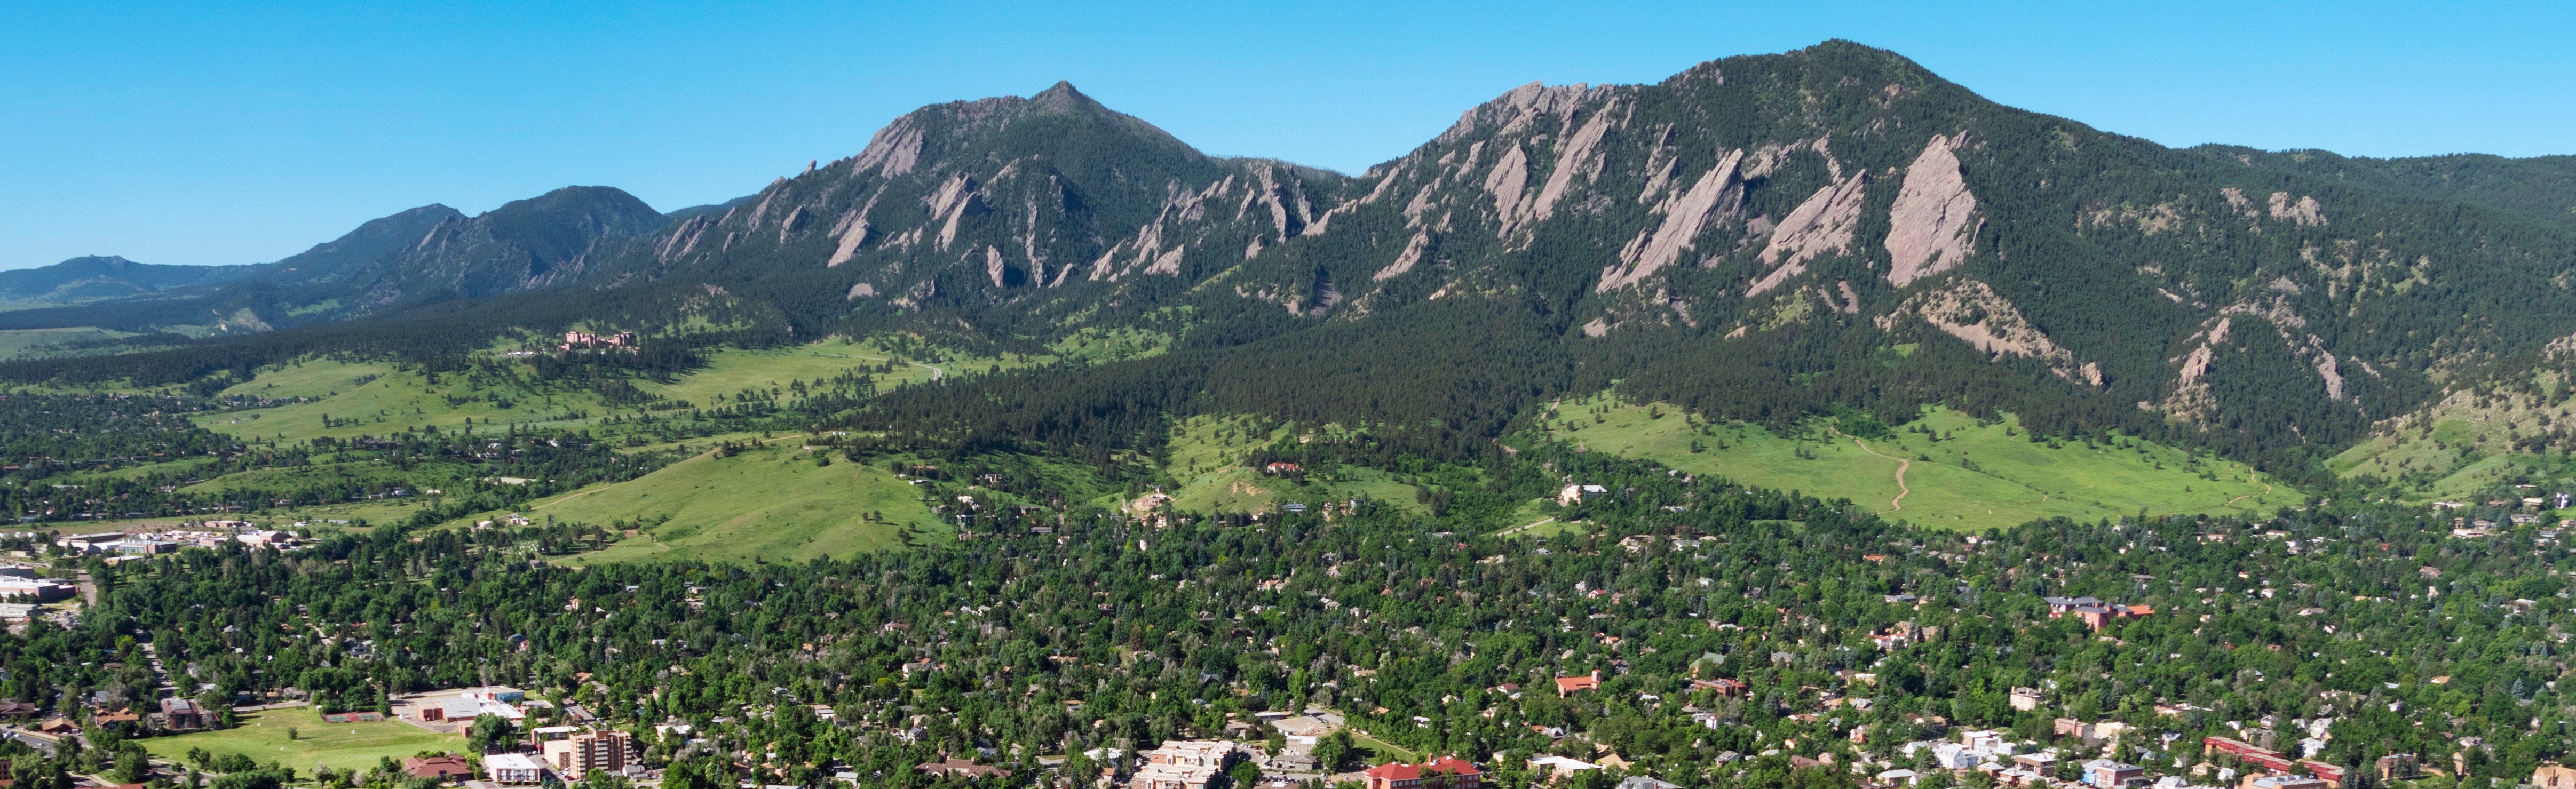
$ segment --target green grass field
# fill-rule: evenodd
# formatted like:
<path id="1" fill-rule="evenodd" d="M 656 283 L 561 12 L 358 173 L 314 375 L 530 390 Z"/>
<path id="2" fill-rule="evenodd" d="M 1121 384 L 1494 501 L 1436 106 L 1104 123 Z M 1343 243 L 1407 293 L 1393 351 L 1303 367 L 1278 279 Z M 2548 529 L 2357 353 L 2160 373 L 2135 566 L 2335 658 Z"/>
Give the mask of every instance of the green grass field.
<path id="1" fill-rule="evenodd" d="M 920 500 L 921 490 L 881 468 L 837 460 L 830 466 L 816 466 L 807 452 L 791 439 L 722 459 L 705 453 L 628 482 L 584 489 L 539 504 L 527 511 L 532 515 L 553 515 L 557 520 L 605 526 L 619 520 L 649 524 L 642 535 L 581 558 L 584 563 L 647 559 L 689 559 L 715 561 L 790 560 L 900 548 L 899 530 L 909 524 L 943 535 L 954 533 Z M 863 513 L 878 513 L 874 522 Z"/>
<path id="2" fill-rule="evenodd" d="M 133 333 L 90 327 L 0 330 L 0 359 L 51 355 L 67 345 L 84 342 L 121 339 L 138 335 Z"/>
<path id="3" fill-rule="evenodd" d="M 201 416 L 197 423 L 211 430 L 245 438 L 257 437 L 296 442 L 318 437 L 348 438 L 363 435 L 383 435 L 423 426 L 453 429 L 465 427 L 469 418 L 480 431 L 483 425 L 509 422 L 572 425 L 584 424 L 588 421 L 563 419 L 569 411 L 582 410 L 597 415 L 606 410 L 596 396 L 586 393 L 541 394 L 511 387 L 475 390 L 460 375 L 443 375 L 435 386 L 419 373 L 395 371 L 387 364 L 312 360 L 262 372 L 249 381 L 227 388 L 225 395 L 277 398 L 309 397 L 319 401 Z M 322 424 L 326 415 L 336 421 L 330 428 Z M 489 397 L 497 392 L 509 407 Z"/>
<path id="4" fill-rule="evenodd" d="M 384 757 L 401 758 L 427 752 L 463 751 L 466 742 L 460 734 L 438 734 L 395 720 L 366 723 L 326 724 L 310 706 L 246 714 L 237 728 L 138 740 L 155 757 L 183 762 L 188 751 L 197 747 L 216 754 L 240 753 L 262 763 L 272 762 L 308 773 L 317 765 L 328 765 L 336 770 L 371 769 Z M 299 739 L 288 739 L 288 729 L 295 729 Z"/>
<path id="5" fill-rule="evenodd" d="M 389 434 L 426 425 L 448 430 L 512 423 L 574 428 L 592 425 L 613 409 L 589 391 L 540 391 L 523 384 L 495 382 L 479 387 L 454 374 L 439 376 L 436 384 L 418 372 L 401 372 L 384 363 L 308 360 L 262 371 L 250 380 L 226 389 L 224 395 L 276 398 L 313 398 L 317 401 L 198 417 L 198 424 L 227 435 L 298 441 L 325 436 L 337 438 Z M 707 365 L 670 383 L 636 381 L 638 390 L 704 407 L 748 389 L 771 390 L 797 380 L 822 380 L 853 369 L 867 368 L 881 387 L 929 380 L 937 373 L 932 366 L 904 363 L 891 372 L 878 372 L 894 355 L 870 344 L 836 339 L 794 347 L 750 350 L 727 348 L 709 352 Z M 973 359 L 939 364 L 946 374 L 978 373 L 1027 364 L 1028 360 Z M 576 411 L 589 416 L 569 418 Z"/>
<path id="6" fill-rule="evenodd" d="M 1198 512 L 1270 512 L 1285 502 L 1298 501 L 1310 504 L 1364 497 L 1408 510 L 1429 511 L 1415 501 L 1415 487 L 1396 480 L 1391 474 L 1376 469 L 1344 467 L 1333 480 L 1304 480 L 1267 476 L 1243 464 L 1255 450 L 1293 434 L 1293 425 L 1271 425 L 1250 416 L 1195 416 L 1175 426 L 1171 434 L 1167 470 L 1183 483 L 1172 492 L 1176 509 Z M 1329 426 L 1312 434 L 1338 438 L 1340 430 Z"/>
<path id="7" fill-rule="evenodd" d="M 2303 492 L 2276 483 L 2244 465 L 2138 440 L 2089 446 L 2084 441 L 2032 443 L 2013 419 L 1982 425 L 1966 415 L 1938 408 L 1864 447 L 1849 437 L 1829 433 L 1821 420 L 1810 437 L 1780 436 L 1753 424 L 1715 424 L 1706 435 L 1677 407 L 1626 404 L 1598 396 L 1562 404 L 1548 421 L 1554 436 L 1593 451 L 1653 459 L 1690 473 L 1722 475 L 1738 482 L 1832 498 L 1846 497 L 1887 517 L 1929 526 L 1970 530 L 2007 527 L 2050 516 L 2088 520 L 2128 515 L 2251 512 L 2302 502 Z M 1896 479 L 1901 460 L 1906 468 L 1902 490 Z"/>
<path id="8" fill-rule="evenodd" d="M 670 384 L 639 381 L 637 387 L 651 394 L 682 400 L 703 406 L 715 403 L 717 394 L 730 397 L 747 388 L 770 389 L 798 379 L 821 380 L 855 368 L 867 367 L 882 389 L 904 382 L 930 381 L 935 366 L 947 374 L 981 373 L 998 362 L 1007 368 L 1016 364 L 999 360 L 981 359 L 925 365 L 909 363 L 898 364 L 893 372 L 877 372 L 886 363 L 900 357 L 871 343 L 835 339 L 798 346 L 749 350 L 728 348 L 708 354 L 709 364 Z"/>
<path id="9" fill-rule="evenodd" d="M 2536 453 L 2513 446 L 2519 438 L 2551 432 L 2561 421 L 2576 416 L 2576 398 L 2566 398 L 2567 389 L 2545 375 L 2544 388 L 2553 394 L 2540 397 L 2508 391 L 2482 399 L 2472 392 L 2463 392 L 2406 417 L 2403 426 L 2385 430 L 2328 460 L 2327 467 L 2344 478 L 2375 480 L 2387 496 L 2409 502 L 2482 499 L 2497 492 L 2497 488 L 2523 482 L 2554 482 L 2560 486 L 2576 474 L 2576 458 L 2553 452 Z"/>

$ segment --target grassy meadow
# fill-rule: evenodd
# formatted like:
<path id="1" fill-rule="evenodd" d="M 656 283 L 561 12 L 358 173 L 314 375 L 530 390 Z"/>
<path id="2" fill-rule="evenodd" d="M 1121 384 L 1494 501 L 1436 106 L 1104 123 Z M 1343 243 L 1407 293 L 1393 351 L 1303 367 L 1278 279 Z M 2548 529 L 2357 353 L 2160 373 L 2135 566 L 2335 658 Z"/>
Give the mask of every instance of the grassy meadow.
<path id="1" fill-rule="evenodd" d="M 539 503 L 526 512 L 532 516 L 604 526 L 620 521 L 642 525 L 637 536 L 581 559 L 587 563 L 650 559 L 691 559 L 715 561 L 792 560 L 902 547 L 900 532 L 907 525 L 943 536 L 954 532 L 921 501 L 921 489 L 879 467 L 836 460 L 829 466 L 816 466 L 813 456 L 792 438 L 728 457 L 705 453 L 628 482 L 585 489 Z"/>
<path id="2" fill-rule="evenodd" d="M 1859 440 L 1834 432 L 1821 419 L 1806 436 L 1781 435 L 1748 423 L 1707 424 L 1670 405 L 1634 404 L 1598 395 L 1561 403 L 1547 421 L 1554 436 L 1593 451 L 1653 459 L 1692 474 L 1719 474 L 1739 482 L 1831 498 L 1846 497 L 1887 517 L 1921 525 L 1970 530 L 2007 527 L 2040 518 L 2059 517 L 2088 520 L 2126 515 L 2249 512 L 2302 502 L 2304 493 L 2274 482 L 2245 465 L 2133 439 L 2107 444 L 2056 440 L 2034 444 L 2013 418 L 1987 424 L 1954 411 L 1936 409 L 1876 440 Z M 1896 475 L 1905 466 L 1903 489 Z"/>
<path id="3" fill-rule="evenodd" d="M 1191 417 L 1172 430 L 1166 469 L 1183 483 L 1171 492 L 1178 510 L 1208 512 L 1271 512 L 1287 502 L 1317 503 L 1362 497 L 1409 510 L 1429 511 L 1416 502 L 1416 487 L 1397 480 L 1394 474 L 1376 469 L 1344 466 L 1328 480 L 1317 474 L 1301 479 L 1266 475 L 1243 464 L 1256 450 L 1295 435 L 1295 427 L 1243 415 Z M 1304 433 L 1318 440 L 1336 440 L 1346 435 L 1334 426 Z"/>

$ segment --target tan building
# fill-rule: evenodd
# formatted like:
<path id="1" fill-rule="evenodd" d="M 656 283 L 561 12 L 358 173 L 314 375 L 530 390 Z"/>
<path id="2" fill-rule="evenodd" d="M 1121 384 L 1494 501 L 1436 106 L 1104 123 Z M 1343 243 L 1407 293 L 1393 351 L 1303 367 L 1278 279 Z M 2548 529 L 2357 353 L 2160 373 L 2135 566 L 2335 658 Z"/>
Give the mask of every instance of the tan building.
<path id="1" fill-rule="evenodd" d="M 591 770 L 622 772 L 630 761 L 631 735 L 622 731 L 592 731 L 577 733 L 565 738 L 546 741 L 542 745 L 544 761 L 567 781 L 577 781 Z"/>
<path id="2" fill-rule="evenodd" d="M 1192 740 L 1164 742 L 1160 747 L 1140 753 L 1140 766 L 1127 785 L 1128 789 L 1207 789 L 1215 784 L 1217 777 L 1235 762 L 1250 755 L 1250 749 L 1234 742 Z"/>
<path id="3" fill-rule="evenodd" d="M 2545 763 L 2536 769 L 2529 783 L 2540 789 L 2576 789 L 2576 769 L 2553 763 Z"/>

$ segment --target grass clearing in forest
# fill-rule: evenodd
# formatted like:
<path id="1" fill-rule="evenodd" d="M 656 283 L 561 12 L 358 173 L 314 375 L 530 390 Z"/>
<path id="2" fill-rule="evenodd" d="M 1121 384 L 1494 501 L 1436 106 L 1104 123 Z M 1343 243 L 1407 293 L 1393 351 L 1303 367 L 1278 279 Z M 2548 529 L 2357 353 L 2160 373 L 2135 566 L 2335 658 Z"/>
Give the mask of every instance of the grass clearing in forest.
<path id="1" fill-rule="evenodd" d="M 669 384 L 641 380 L 635 381 L 637 388 L 654 395 L 681 400 L 703 407 L 717 404 L 750 388 L 762 391 L 785 387 L 795 380 L 817 381 L 855 370 L 873 376 L 880 390 L 889 389 L 902 382 L 927 382 L 937 374 L 958 374 L 968 366 L 978 373 L 988 371 L 997 360 L 981 359 L 952 362 L 915 363 L 871 343 L 836 339 L 802 345 L 757 349 L 723 348 L 704 353 L 709 363 Z"/>
<path id="2" fill-rule="evenodd" d="M 281 399 L 314 397 L 316 401 L 201 415 L 195 421 L 204 428 L 241 438 L 275 439 L 293 444 L 318 437 L 351 438 L 363 435 L 387 435 L 427 425 L 449 430 L 471 427 L 479 432 L 504 432 L 506 423 L 580 426 L 593 420 L 571 418 L 571 412 L 604 413 L 607 409 L 596 395 L 586 392 L 538 392 L 519 382 L 493 381 L 458 373 L 430 376 L 415 372 L 398 372 L 385 363 L 309 360 L 265 371 L 226 390 L 224 395 Z"/>
<path id="3" fill-rule="evenodd" d="M 157 757 L 183 763 L 190 748 L 201 748 L 217 755 L 239 753 L 263 764 L 271 762 L 309 774 L 317 764 L 340 770 L 371 770 L 384 757 L 404 758 L 423 752 L 461 751 L 467 746 L 462 735 L 436 733 L 396 720 L 339 724 L 325 724 L 313 707 L 295 707 L 243 714 L 236 728 L 135 740 Z M 290 728 L 297 738 L 288 739 Z"/>
<path id="4" fill-rule="evenodd" d="M 903 547 L 899 533 L 907 526 L 929 533 L 928 539 L 943 539 L 955 532 L 921 500 L 922 489 L 876 466 L 838 460 L 820 467 L 793 437 L 780 442 L 727 457 L 704 453 L 627 482 L 591 487 L 539 503 L 526 511 L 529 515 L 608 528 L 618 521 L 641 525 L 639 536 L 579 559 L 586 563 L 654 558 L 718 561 L 797 560 Z"/>
<path id="5" fill-rule="evenodd" d="M 1920 419 L 1859 443 L 1818 419 L 1805 437 L 1777 435 L 1756 424 L 1703 422 L 1673 406 L 1628 404 L 1606 395 L 1564 402 L 1546 421 L 1555 437 L 1595 451 L 1652 459 L 1692 474 L 1717 474 L 1742 484 L 1796 491 L 1828 499 L 1846 497 L 1888 519 L 1961 530 L 2002 528 L 2054 516 L 2088 521 L 2146 512 L 2152 515 L 2265 511 L 2304 500 L 2303 492 L 2278 483 L 2243 464 L 2125 437 L 2108 444 L 2055 438 L 2034 444 L 2011 416 L 1990 424 L 1948 409 L 1929 408 Z M 1906 461 L 1903 490 L 1896 481 L 1900 460 Z"/>
<path id="6" fill-rule="evenodd" d="M 1295 425 L 1276 423 L 1249 415 L 1191 417 L 1173 428 L 1165 468 L 1183 483 L 1172 492 L 1176 509 L 1195 512 L 1271 512 L 1287 502 L 1301 502 L 1309 505 L 1365 497 L 1384 505 L 1427 514 L 1430 510 L 1416 500 L 1416 486 L 1401 481 L 1392 473 L 1372 468 L 1343 465 L 1328 475 L 1321 473 L 1270 475 L 1244 464 L 1257 451 L 1297 434 Z M 1336 441 L 1348 434 L 1333 426 L 1305 434 Z"/>
<path id="7" fill-rule="evenodd" d="M 0 359 L 13 359 L 23 357 L 41 357 L 55 355 L 69 346 L 83 343 L 109 341 L 137 336 L 137 334 L 94 327 L 55 328 L 0 330 Z M 131 348 L 118 347 L 117 351 L 127 351 Z"/>
<path id="8" fill-rule="evenodd" d="M 2576 417 L 2576 398 L 2551 375 L 2542 374 L 2544 395 L 2510 390 L 2485 394 L 2465 390 L 2405 417 L 2404 425 L 2386 429 L 2327 460 L 2327 468 L 2345 479 L 2363 481 L 2392 499 L 2418 503 L 2441 499 L 2474 500 L 2488 498 L 2499 487 L 2528 481 L 2536 483 L 2576 477 L 2576 457 L 2569 456 L 2558 438 L 2566 420 Z"/>

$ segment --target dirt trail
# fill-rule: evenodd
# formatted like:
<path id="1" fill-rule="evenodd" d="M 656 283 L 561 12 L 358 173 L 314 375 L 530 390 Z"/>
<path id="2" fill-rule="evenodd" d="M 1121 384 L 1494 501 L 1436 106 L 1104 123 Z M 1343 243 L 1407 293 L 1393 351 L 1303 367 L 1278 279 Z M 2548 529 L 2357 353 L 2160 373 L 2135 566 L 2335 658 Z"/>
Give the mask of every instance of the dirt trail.
<path id="1" fill-rule="evenodd" d="M 1870 448 L 1862 439 L 1844 434 L 1838 430 L 1827 428 L 1836 435 L 1850 438 L 1864 453 L 1885 459 L 1895 460 L 1899 464 L 1894 474 L 1895 481 L 1901 492 L 1892 499 L 1890 512 L 1902 511 L 1902 499 L 1910 495 L 1910 490 L 1905 481 L 1905 475 L 1912 461 L 1899 457 L 1890 456 L 1879 453 Z"/>
<path id="2" fill-rule="evenodd" d="M 2258 495 L 2268 495 L 2274 491 L 2272 484 L 2266 483 L 2263 493 L 2259 494 L 2248 494 L 2242 495 L 2229 499 L 2220 506 L 2224 507 L 2232 505 L 2238 501 Z"/>

